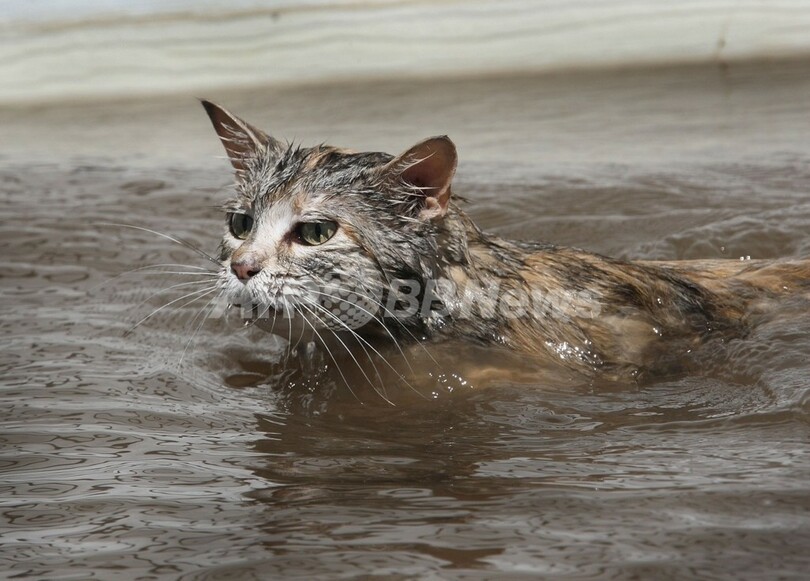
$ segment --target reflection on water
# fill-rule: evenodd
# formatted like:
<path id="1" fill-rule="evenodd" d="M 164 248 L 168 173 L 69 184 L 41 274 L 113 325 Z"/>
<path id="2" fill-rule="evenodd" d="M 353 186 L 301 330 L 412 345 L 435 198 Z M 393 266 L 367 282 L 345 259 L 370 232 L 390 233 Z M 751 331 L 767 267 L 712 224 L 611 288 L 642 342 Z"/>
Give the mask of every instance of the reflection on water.
<path id="1" fill-rule="evenodd" d="M 327 578 L 369 575 L 420 578 L 556 575 L 580 578 L 636 577 L 798 578 L 810 565 L 808 385 L 809 314 L 790 304 L 760 324 L 752 336 L 720 346 L 698 372 L 641 386 L 591 383 L 571 377 L 497 380 L 472 388 L 426 373 L 416 382 L 424 398 L 400 386 L 399 405 L 391 407 L 361 383 L 352 397 L 329 373 L 295 385 L 277 341 L 228 319 L 194 320 L 197 305 L 165 310 L 127 336 L 124 332 L 162 302 L 148 296 L 185 278 L 128 270 L 155 263 L 202 264 L 194 254 L 148 233 L 98 226 L 121 221 L 156 228 L 213 250 L 220 224 L 215 204 L 229 178 L 224 167 L 133 169 L 126 163 L 68 161 L 50 164 L 6 162 L 0 170 L 2 258 L 2 501 L 4 569 L 22 578 Z M 670 167 L 582 164 L 548 169 L 524 161 L 507 168 L 487 162 L 463 167 L 457 189 L 471 199 L 470 210 L 481 224 L 507 236 L 549 239 L 607 253 L 647 258 L 808 256 L 810 158 L 803 154 L 776 153 L 743 163 L 693 163 Z M 449 374 L 459 362 L 446 352 L 439 357 Z"/>

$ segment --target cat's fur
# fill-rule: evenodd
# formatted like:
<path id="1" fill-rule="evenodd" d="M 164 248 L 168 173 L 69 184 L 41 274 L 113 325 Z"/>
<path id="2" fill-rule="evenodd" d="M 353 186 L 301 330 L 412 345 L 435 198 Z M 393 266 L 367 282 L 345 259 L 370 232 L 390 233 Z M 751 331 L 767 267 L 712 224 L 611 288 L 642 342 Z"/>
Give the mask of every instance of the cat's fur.
<path id="1" fill-rule="evenodd" d="M 747 316 L 764 301 L 787 294 L 806 295 L 810 289 L 810 261 L 685 261 L 681 262 L 621 261 L 580 250 L 541 243 L 505 240 L 482 232 L 451 198 L 450 186 L 456 167 L 456 149 L 447 137 L 428 138 L 396 157 L 383 153 L 359 153 L 323 145 L 304 149 L 283 144 L 213 103 L 202 101 L 237 173 L 237 195 L 225 205 L 225 210 L 249 213 L 256 220 L 252 232 L 243 242 L 226 233 L 220 251 L 224 289 L 235 302 L 252 302 L 269 308 L 273 315 L 292 304 L 301 332 L 310 327 L 320 337 L 330 333 L 355 333 L 369 342 L 385 339 L 430 342 L 451 338 L 504 347 L 587 373 L 630 374 L 664 365 L 713 336 L 745 333 Z M 334 273 L 360 282 L 360 289 L 383 305 L 375 318 L 361 328 L 351 329 L 329 324 L 328 315 L 311 303 L 319 297 L 307 296 L 309 283 L 321 284 Z M 500 311 L 459 313 L 470 289 L 488 289 L 495 283 L 499 295 L 541 296 L 543 308 L 511 316 Z M 418 300 L 429 305 L 406 317 L 387 317 L 392 279 L 416 280 L 420 289 Z M 297 244 L 290 235 L 297 222 L 330 219 L 340 226 L 334 237 L 323 245 L 310 247 Z M 241 264 L 261 272 L 248 280 L 239 280 L 232 269 Z M 292 333 L 293 322 L 270 321 L 283 334 Z M 429 287 L 438 279 L 447 284 Z"/>

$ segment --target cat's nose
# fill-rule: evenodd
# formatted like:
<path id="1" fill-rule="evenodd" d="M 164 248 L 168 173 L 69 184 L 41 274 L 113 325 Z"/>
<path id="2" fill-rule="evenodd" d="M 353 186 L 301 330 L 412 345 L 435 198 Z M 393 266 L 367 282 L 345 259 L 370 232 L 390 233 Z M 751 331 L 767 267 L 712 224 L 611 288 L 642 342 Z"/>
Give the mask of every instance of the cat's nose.
<path id="1" fill-rule="evenodd" d="M 245 258 L 231 263 L 231 268 L 235 275 L 241 280 L 246 281 L 256 275 L 261 271 L 261 267 L 257 261 L 249 256 Z"/>

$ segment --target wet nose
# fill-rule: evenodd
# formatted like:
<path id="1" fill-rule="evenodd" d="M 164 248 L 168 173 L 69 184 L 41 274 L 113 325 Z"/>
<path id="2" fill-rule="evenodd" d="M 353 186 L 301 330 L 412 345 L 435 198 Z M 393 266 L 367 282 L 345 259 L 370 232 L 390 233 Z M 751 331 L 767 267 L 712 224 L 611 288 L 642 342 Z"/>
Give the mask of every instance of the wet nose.
<path id="1" fill-rule="evenodd" d="M 231 263 L 231 268 L 235 275 L 242 281 L 246 281 L 256 275 L 261 271 L 261 267 L 256 259 L 249 257 Z"/>

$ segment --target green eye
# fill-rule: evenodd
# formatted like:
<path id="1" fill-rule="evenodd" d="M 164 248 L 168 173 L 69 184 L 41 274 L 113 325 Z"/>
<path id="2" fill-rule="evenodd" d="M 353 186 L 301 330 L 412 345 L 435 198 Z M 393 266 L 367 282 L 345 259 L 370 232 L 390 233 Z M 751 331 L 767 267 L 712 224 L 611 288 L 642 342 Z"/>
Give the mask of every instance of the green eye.
<path id="1" fill-rule="evenodd" d="M 253 218 L 247 214 L 237 213 L 229 213 L 229 225 L 231 234 L 238 239 L 246 239 L 253 226 Z"/>
<path id="2" fill-rule="evenodd" d="M 325 221 L 321 222 L 312 222 L 300 223 L 296 229 L 296 233 L 300 241 L 307 245 L 321 245 L 333 237 L 337 230 L 337 223 L 330 221 Z"/>

